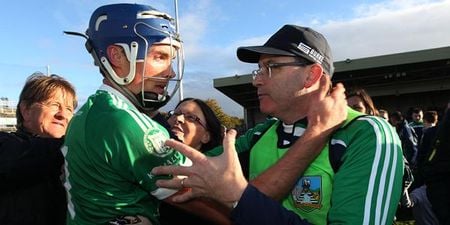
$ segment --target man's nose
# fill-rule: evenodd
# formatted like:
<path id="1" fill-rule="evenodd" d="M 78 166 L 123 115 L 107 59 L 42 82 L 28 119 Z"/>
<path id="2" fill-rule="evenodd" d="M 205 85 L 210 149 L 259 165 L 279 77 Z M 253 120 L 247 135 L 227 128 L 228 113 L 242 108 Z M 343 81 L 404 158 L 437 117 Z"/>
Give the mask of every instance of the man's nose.
<path id="1" fill-rule="evenodd" d="M 176 75 L 175 71 L 173 69 L 172 65 L 173 64 L 169 65 L 167 69 L 164 72 L 164 77 L 168 78 L 170 79 L 175 77 Z"/>

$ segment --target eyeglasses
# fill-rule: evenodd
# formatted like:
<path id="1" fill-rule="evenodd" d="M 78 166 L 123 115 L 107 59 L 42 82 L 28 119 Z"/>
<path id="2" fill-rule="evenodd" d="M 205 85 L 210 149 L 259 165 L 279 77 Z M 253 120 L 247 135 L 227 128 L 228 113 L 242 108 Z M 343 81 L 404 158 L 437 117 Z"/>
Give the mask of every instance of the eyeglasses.
<path id="1" fill-rule="evenodd" d="M 287 62 L 285 63 L 269 63 L 266 65 L 261 66 L 257 69 L 252 71 L 252 77 L 254 81 L 255 79 L 256 81 L 257 77 L 262 77 L 263 74 L 267 74 L 270 79 L 272 75 L 272 69 L 274 69 L 287 66 L 304 66 L 312 64 L 308 62 Z"/>
<path id="2" fill-rule="evenodd" d="M 203 128 L 207 129 L 207 127 L 201 120 L 198 116 L 191 114 L 172 110 L 168 112 L 169 117 L 175 116 L 177 117 L 183 115 L 184 118 L 189 122 L 193 123 L 197 123 L 203 127 Z"/>

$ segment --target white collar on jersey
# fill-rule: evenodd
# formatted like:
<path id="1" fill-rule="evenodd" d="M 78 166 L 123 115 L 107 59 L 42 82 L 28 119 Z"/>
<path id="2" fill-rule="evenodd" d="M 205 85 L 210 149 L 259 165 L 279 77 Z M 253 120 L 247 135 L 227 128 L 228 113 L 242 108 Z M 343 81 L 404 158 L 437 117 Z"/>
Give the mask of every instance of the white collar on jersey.
<path id="1" fill-rule="evenodd" d="M 129 99 L 127 98 L 121 93 L 117 90 L 110 86 L 106 84 L 102 84 L 99 88 L 98 90 L 102 90 L 113 94 L 114 95 L 118 97 L 127 104 L 131 107 L 132 107 L 139 111 Z"/>

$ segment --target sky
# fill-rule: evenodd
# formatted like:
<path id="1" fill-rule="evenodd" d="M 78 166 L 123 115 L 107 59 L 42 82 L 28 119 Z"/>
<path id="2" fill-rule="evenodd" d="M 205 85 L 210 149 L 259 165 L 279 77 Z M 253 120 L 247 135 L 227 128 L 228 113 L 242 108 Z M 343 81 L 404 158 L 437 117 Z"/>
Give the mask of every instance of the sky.
<path id="1" fill-rule="evenodd" d="M 360 1 L 352 0 L 317 0 L 313 1 L 299 0 L 178 0 L 180 33 L 185 47 L 185 71 L 183 81 L 184 97 L 211 98 L 217 99 L 225 112 L 234 116 L 243 117 L 243 108 L 213 87 L 213 79 L 250 73 L 257 65 L 239 62 L 236 57 L 236 48 L 242 46 L 261 45 L 274 33 L 285 24 L 293 24 L 310 27 L 322 33 L 327 38 L 336 61 L 427 49 L 450 46 L 450 0 L 393 0 L 389 1 L 371 0 Z M 27 77 L 37 71 L 62 75 L 76 87 L 79 100 L 82 103 L 101 86 L 101 77 L 90 56 L 84 48 L 84 39 L 77 37 L 64 35 L 63 30 L 82 32 L 86 30 L 90 16 L 95 9 L 102 5 L 122 2 L 147 4 L 174 16 L 174 0 L 121 1 L 87 0 L 51 0 L 29 1 L 17 0 L 6 3 L 0 9 L 0 28 L 1 32 L 0 39 L 0 96 L 16 101 Z M 177 94 L 162 110 L 167 111 L 173 108 L 178 100 Z"/>

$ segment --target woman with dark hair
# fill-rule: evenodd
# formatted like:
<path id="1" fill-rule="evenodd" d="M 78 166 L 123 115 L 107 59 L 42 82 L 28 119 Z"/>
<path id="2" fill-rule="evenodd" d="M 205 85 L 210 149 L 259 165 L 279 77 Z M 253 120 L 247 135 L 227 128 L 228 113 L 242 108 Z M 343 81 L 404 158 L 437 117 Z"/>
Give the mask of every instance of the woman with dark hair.
<path id="1" fill-rule="evenodd" d="M 170 126 L 170 131 L 182 142 L 202 152 L 208 151 L 217 146 L 222 144 L 223 134 L 222 127 L 217 117 L 210 107 L 202 100 L 195 98 L 185 98 L 177 104 L 174 110 L 169 112 L 168 122 Z M 188 224 L 215 224 L 199 217 L 185 212 L 177 208 L 166 203 L 162 202 L 160 206 L 160 223 L 163 225 Z"/>
<path id="2" fill-rule="evenodd" d="M 352 108 L 357 111 L 370 115 L 378 116 L 378 111 L 374 105 L 374 104 L 371 98 L 364 89 L 360 88 L 354 88 L 349 91 L 346 94 L 348 106 Z"/>
<path id="3" fill-rule="evenodd" d="M 186 98 L 179 102 L 174 110 L 169 112 L 168 122 L 174 135 L 181 141 L 186 144 L 203 152 L 207 151 L 217 146 L 222 144 L 222 130 L 220 122 L 210 107 L 202 100 L 194 98 Z"/>

